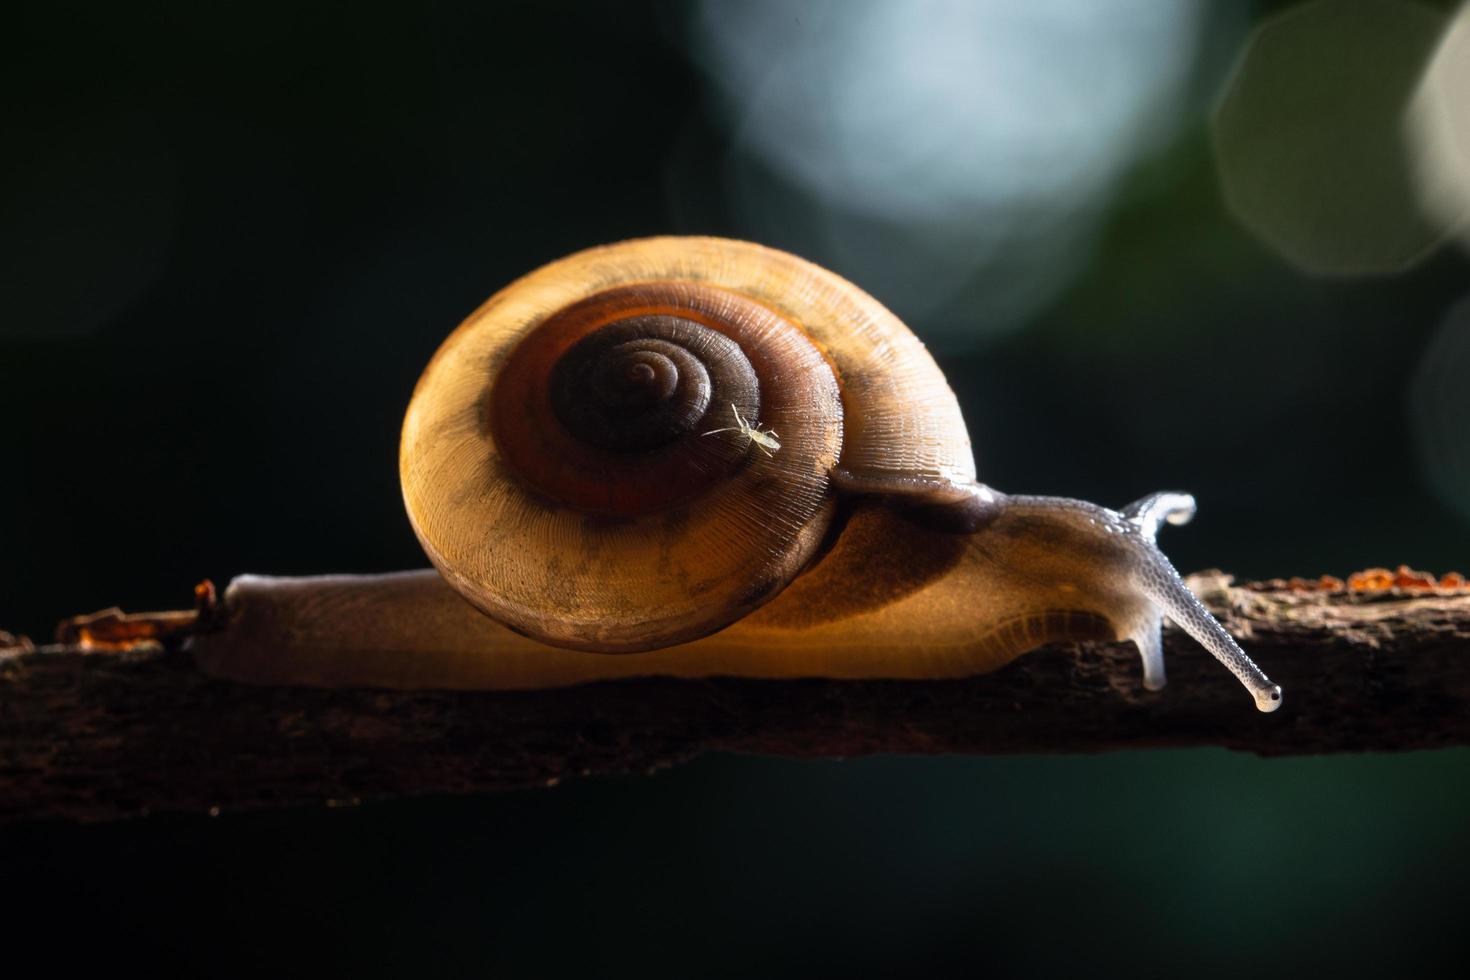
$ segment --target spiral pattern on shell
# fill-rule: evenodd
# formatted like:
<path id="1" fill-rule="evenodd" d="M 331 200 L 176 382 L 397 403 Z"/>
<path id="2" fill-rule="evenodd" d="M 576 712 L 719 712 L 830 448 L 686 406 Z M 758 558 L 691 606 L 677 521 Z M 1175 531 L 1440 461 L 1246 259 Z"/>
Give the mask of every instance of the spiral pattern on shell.
<path id="1" fill-rule="evenodd" d="M 920 343 L 878 303 L 831 273 L 784 253 L 740 242 L 679 238 L 642 240 L 589 250 L 539 269 L 496 294 L 444 343 L 423 375 L 405 419 L 399 467 L 410 519 L 432 562 L 468 601 L 514 629 L 555 645 L 610 652 L 650 649 L 696 638 L 725 626 L 773 596 L 811 560 L 833 518 L 833 470 L 958 482 L 974 481 L 973 463 L 954 397 Z M 735 427 L 735 414 L 780 438 L 780 449 L 767 456 Z"/>

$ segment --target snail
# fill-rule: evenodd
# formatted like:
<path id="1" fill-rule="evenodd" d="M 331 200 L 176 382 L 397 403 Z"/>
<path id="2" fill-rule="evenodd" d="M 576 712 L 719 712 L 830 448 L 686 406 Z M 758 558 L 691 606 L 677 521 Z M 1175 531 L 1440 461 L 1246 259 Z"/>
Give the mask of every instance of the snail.
<path id="1" fill-rule="evenodd" d="M 220 627 L 194 638 L 195 658 L 210 674 L 249 682 L 452 689 L 542 688 L 637 675 L 871 678 L 953 678 L 992 671 L 1034 648 L 1059 640 L 1134 640 L 1141 654 L 1146 688 L 1164 686 L 1161 623 L 1166 615 L 1234 672 L 1264 712 L 1279 707 L 1281 693 L 1196 598 L 1154 542 L 1161 523 L 1183 524 L 1196 510 L 1187 493 L 1154 493 L 1118 511 L 1066 498 L 1002 494 L 980 482 L 957 400 L 923 343 L 883 306 L 846 280 L 798 257 L 754 244 L 713 238 L 663 237 L 592 248 L 539 268 L 495 294 L 443 343 L 416 385 L 401 432 L 400 475 L 407 516 L 435 570 L 366 577 L 237 578 L 226 593 Z"/>

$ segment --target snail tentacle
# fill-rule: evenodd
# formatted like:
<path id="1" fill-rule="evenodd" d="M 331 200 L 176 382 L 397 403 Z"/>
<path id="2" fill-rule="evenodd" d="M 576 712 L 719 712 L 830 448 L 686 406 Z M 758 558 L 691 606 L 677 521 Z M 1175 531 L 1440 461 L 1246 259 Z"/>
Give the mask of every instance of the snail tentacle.
<path id="1" fill-rule="evenodd" d="M 1181 524 L 1194 514 L 1193 497 L 1184 493 L 1162 492 L 1141 499 L 1120 512 L 1083 501 L 1065 498 L 1012 495 L 1006 499 L 1005 514 L 994 526 L 1005 531 L 1005 540 L 1016 560 L 1038 570 L 1037 578 L 1044 576 L 1109 608 L 1121 638 L 1133 639 L 1142 651 L 1147 676 L 1156 645 L 1153 624 L 1161 612 L 1209 651 L 1243 683 L 1262 712 L 1280 708 L 1281 692 L 1197 598 L 1153 539 L 1162 520 Z M 1153 677 L 1162 686 L 1162 666 L 1156 663 Z"/>
<path id="2" fill-rule="evenodd" d="M 1143 685 L 1147 690 L 1156 691 L 1163 689 L 1166 685 L 1165 664 L 1163 654 L 1163 614 L 1155 613 L 1141 618 L 1141 622 L 1134 628 L 1129 637 L 1139 649 L 1143 671 Z"/>
<path id="3" fill-rule="evenodd" d="M 1175 491 L 1160 491 L 1148 495 L 1124 507 L 1120 512 L 1124 517 L 1138 525 L 1141 532 L 1152 541 L 1156 537 L 1160 524 L 1165 521 L 1173 526 L 1181 526 L 1188 523 L 1198 510 L 1194 496 L 1185 492 Z"/>
<path id="4" fill-rule="evenodd" d="M 1124 514 L 1138 512 L 1130 518 L 1138 529 L 1136 538 L 1140 558 L 1133 571 L 1138 587 L 1176 624 L 1203 646 L 1236 676 L 1252 695 L 1259 710 L 1270 713 L 1281 706 L 1281 689 L 1268 678 L 1188 587 L 1177 570 L 1153 541 L 1160 515 L 1173 524 L 1186 523 L 1196 510 L 1193 496 L 1162 491 L 1130 505 Z M 1146 672 L 1150 655 L 1141 640 Z M 1162 663 L 1158 682 L 1162 685 Z"/>
<path id="5" fill-rule="evenodd" d="M 1282 692 L 1252 660 L 1188 587 L 1172 564 L 1152 542 L 1139 540 L 1144 547 L 1144 557 L 1135 570 L 1138 587 L 1177 625 L 1197 641 L 1238 678 L 1255 699 L 1257 708 L 1263 712 L 1273 712 L 1281 706 Z"/>

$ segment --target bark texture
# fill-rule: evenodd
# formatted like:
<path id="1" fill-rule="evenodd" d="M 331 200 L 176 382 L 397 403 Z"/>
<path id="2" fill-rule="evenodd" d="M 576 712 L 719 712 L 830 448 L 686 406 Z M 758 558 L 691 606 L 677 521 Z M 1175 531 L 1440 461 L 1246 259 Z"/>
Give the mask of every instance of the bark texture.
<path id="1" fill-rule="evenodd" d="M 1220 746 L 1270 755 L 1426 748 L 1470 744 L 1470 596 L 1464 589 L 1388 588 L 1365 591 L 1230 586 L 1228 577 L 1208 572 L 1191 584 L 1286 694 L 1280 711 L 1261 715 L 1235 679 L 1188 638 L 1172 629 L 1166 635 L 1169 686 L 1157 693 L 1143 691 L 1137 652 L 1126 644 L 1066 644 L 1027 654 L 998 673 L 956 681 L 699 680 L 633 679 L 541 692 L 458 693 L 254 687 L 206 678 L 173 641 L 107 653 L 64 644 L 31 648 L 16 640 L 0 654 L 0 819 L 103 820 L 166 811 L 198 811 L 547 786 L 569 777 L 653 772 L 713 750 L 827 758 L 882 753 L 1057 753 L 1165 746 Z"/>

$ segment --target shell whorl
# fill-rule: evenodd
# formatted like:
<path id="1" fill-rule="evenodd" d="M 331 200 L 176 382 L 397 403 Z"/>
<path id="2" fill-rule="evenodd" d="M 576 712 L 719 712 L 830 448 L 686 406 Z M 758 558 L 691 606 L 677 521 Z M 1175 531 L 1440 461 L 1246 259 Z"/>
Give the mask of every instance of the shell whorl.
<path id="1" fill-rule="evenodd" d="M 704 238 L 661 238 L 590 249 L 537 270 L 493 296 L 444 343 L 424 373 L 405 419 L 399 466 L 410 520 L 432 561 L 454 587 L 489 615 L 549 644 L 612 652 L 656 648 L 709 634 L 766 602 L 807 565 L 831 521 L 833 469 L 878 478 L 902 477 L 963 484 L 974 481 L 973 461 L 954 397 L 923 345 L 881 305 L 844 280 L 792 255 L 746 243 Z M 768 458 L 737 432 L 706 438 L 710 429 L 731 427 L 732 407 L 780 436 L 781 449 Z"/>

